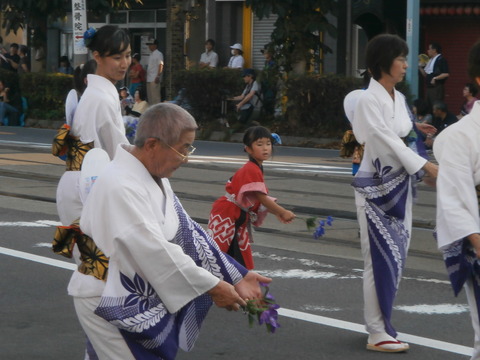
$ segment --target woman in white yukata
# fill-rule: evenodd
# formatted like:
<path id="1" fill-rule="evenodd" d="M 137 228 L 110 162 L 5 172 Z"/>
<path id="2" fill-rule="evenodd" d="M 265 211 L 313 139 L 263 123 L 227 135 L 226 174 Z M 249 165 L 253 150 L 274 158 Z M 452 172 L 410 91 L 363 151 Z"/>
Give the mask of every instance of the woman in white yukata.
<path id="1" fill-rule="evenodd" d="M 86 152 L 91 148 L 103 148 L 112 159 L 117 145 L 121 143 L 128 143 L 125 132 L 118 94 L 115 83 L 123 79 L 131 62 L 130 40 L 126 32 L 115 26 L 107 25 L 97 31 L 90 29 L 85 34 L 85 42 L 97 64 L 96 73 L 87 75 L 88 84 L 74 113 L 73 121 L 70 125 L 70 133 L 71 145 L 67 155 L 67 170 L 60 180 L 57 190 L 57 208 L 62 224 L 69 225 L 79 217 L 83 206 L 79 190 L 79 179 L 82 159 Z"/>
<path id="2" fill-rule="evenodd" d="M 87 80 L 88 84 L 75 110 L 72 123 L 68 124 L 70 131 L 68 136 L 67 165 L 67 170 L 61 178 L 57 188 L 56 200 L 59 217 L 64 226 L 68 226 L 80 217 L 83 206 L 83 202 L 79 186 L 81 165 L 86 152 L 92 148 L 103 148 L 112 160 L 118 144 L 128 143 L 126 136 L 117 90 L 115 86 L 116 82 L 124 79 L 131 62 L 130 40 L 127 33 L 116 26 L 106 25 L 97 31 L 91 28 L 84 35 L 86 44 L 91 52 L 97 66 L 95 74 L 87 74 Z M 72 295 L 78 291 L 79 284 L 88 287 L 91 281 L 90 277 L 75 271 L 68 291 Z M 78 265 L 78 253 L 75 248 L 73 255 Z M 83 281 L 73 281 L 82 279 Z"/>
<path id="3" fill-rule="evenodd" d="M 439 163 L 439 171 L 437 183 L 437 204 L 436 235 L 439 249 L 443 251 L 444 258 L 455 296 L 465 287 L 474 333 L 474 349 L 471 360 L 480 360 L 480 326 L 479 322 L 480 290 L 480 219 L 479 215 L 480 179 L 480 102 L 476 101 L 470 113 L 465 116 L 459 121 L 445 129 L 435 140 L 433 148 L 435 156 Z M 470 51 L 468 68 L 470 77 L 474 80 L 476 84 L 480 86 L 480 42 L 477 42 Z"/>
<path id="4" fill-rule="evenodd" d="M 382 34 L 374 38 L 368 43 L 366 53 L 366 65 L 372 77 L 368 87 L 358 98 L 354 113 L 353 131 L 358 142 L 365 145 L 364 156 L 353 183 L 355 193 L 364 267 L 363 282 L 364 304 L 364 314 L 368 336 L 367 349 L 384 352 L 402 352 L 408 350 L 409 345 L 396 339 L 397 333 L 390 322 L 393 305 L 405 262 L 411 236 L 412 218 L 412 187 L 415 180 L 413 175 L 421 176 L 423 172 L 432 177 L 436 177 L 437 167 L 416 153 L 415 131 L 404 96 L 395 89 L 395 85 L 404 79 L 408 65 L 406 59 L 408 48 L 404 40 L 395 35 Z M 408 147 L 403 138 L 407 138 Z"/>

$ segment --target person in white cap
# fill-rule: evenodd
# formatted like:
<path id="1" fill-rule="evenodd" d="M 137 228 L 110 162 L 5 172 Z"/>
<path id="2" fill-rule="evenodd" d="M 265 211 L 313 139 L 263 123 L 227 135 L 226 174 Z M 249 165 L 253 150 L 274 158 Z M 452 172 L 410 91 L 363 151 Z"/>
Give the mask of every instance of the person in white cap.
<path id="1" fill-rule="evenodd" d="M 227 67 L 229 68 L 233 68 L 242 69 L 244 66 L 245 61 L 242 55 L 243 53 L 243 48 L 241 44 L 237 43 L 231 46 L 230 45 L 232 55 L 230 59 Z"/>
<path id="2" fill-rule="evenodd" d="M 147 96 L 149 104 L 153 105 L 158 103 L 161 101 L 161 97 L 160 93 L 162 76 L 163 74 L 164 60 L 163 55 L 158 49 L 158 39 L 151 39 L 146 42 L 151 52 L 148 63 L 146 80 L 147 84 Z"/>

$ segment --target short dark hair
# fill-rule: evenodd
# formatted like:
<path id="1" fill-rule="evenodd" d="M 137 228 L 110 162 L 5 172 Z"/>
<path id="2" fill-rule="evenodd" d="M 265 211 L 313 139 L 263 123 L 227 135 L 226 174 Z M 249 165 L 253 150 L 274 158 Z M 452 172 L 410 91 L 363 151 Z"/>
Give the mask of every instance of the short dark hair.
<path id="1" fill-rule="evenodd" d="M 471 79 L 474 80 L 478 77 L 480 77 L 480 41 L 479 41 L 473 45 L 469 52 L 468 59 L 468 73 Z"/>
<path id="2" fill-rule="evenodd" d="M 442 112 L 448 112 L 448 108 L 446 104 L 442 101 L 438 100 L 434 102 L 432 106 L 434 110 L 435 109 L 436 109 Z"/>
<path id="3" fill-rule="evenodd" d="M 100 28 L 95 34 L 89 43 L 87 47 L 92 51 L 97 51 L 101 57 L 116 55 L 121 53 L 129 47 L 130 43 L 130 39 L 126 31 L 114 25 L 105 25 Z"/>
<path id="4" fill-rule="evenodd" d="M 442 48 L 440 44 L 436 42 L 432 42 L 429 44 L 432 49 L 436 50 L 437 53 L 441 53 L 442 52 Z"/>
<path id="5" fill-rule="evenodd" d="M 366 56 L 366 65 L 372 76 L 375 80 L 379 80 L 382 76 L 382 72 L 390 74 L 390 70 L 394 60 L 399 56 L 407 56 L 409 51 L 406 43 L 403 39 L 396 35 L 388 34 L 382 34 L 375 37 L 367 43 Z"/>
<path id="6" fill-rule="evenodd" d="M 428 114 L 428 108 L 427 104 L 423 99 L 419 98 L 415 100 L 414 99 L 413 106 L 415 106 L 417 111 L 417 115 L 421 115 L 423 116 Z"/>
<path id="7" fill-rule="evenodd" d="M 215 47 L 215 41 L 212 39 L 207 39 L 205 43 L 209 43 L 213 46 L 211 47 Z"/>
<path id="8" fill-rule="evenodd" d="M 465 86 L 469 91 L 472 95 L 473 96 L 475 96 L 476 95 L 478 91 L 476 86 L 474 85 L 476 84 L 470 83 L 466 83 Z"/>
<path id="9" fill-rule="evenodd" d="M 135 92 L 139 91 L 139 96 L 140 100 L 145 101 L 147 96 L 145 88 L 142 86 L 140 86 L 136 88 Z M 134 93 L 133 95 L 135 95 Z"/>
<path id="10" fill-rule="evenodd" d="M 18 50 L 19 49 L 19 45 L 17 43 L 13 43 L 9 46 L 12 48 L 12 47 L 17 49 Z"/>
<path id="11" fill-rule="evenodd" d="M 259 139 L 263 138 L 267 138 L 271 139 L 273 144 L 273 138 L 271 132 L 266 128 L 262 126 L 252 126 L 254 127 L 250 127 L 245 131 L 243 139 L 243 144 L 246 146 L 251 147 L 254 142 Z"/>

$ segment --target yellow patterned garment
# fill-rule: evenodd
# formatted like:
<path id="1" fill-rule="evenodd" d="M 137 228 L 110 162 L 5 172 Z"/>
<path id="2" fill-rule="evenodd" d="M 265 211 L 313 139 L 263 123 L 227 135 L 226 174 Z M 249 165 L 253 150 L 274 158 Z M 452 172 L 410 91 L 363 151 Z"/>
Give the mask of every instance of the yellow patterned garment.
<path id="1" fill-rule="evenodd" d="M 94 147 L 94 142 L 86 143 L 82 143 L 78 137 L 70 136 L 70 127 L 68 124 L 64 124 L 58 131 L 52 143 L 52 153 L 53 155 L 61 158 L 66 157 L 66 171 L 80 171 L 83 160 L 87 152 Z"/>
<path id="2" fill-rule="evenodd" d="M 81 263 L 78 268 L 78 271 L 86 275 L 91 275 L 100 280 L 106 281 L 108 273 L 108 268 L 109 260 L 96 245 L 92 238 L 82 233 L 79 227 L 79 219 L 78 219 L 69 226 L 58 226 L 55 233 L 54 239 L 52 243 L 52 248 L 55 253 L 64 256 L 68 258 L 72 258 L 74 245 L 77 244 L 81 255 L 80 257 Z"/>

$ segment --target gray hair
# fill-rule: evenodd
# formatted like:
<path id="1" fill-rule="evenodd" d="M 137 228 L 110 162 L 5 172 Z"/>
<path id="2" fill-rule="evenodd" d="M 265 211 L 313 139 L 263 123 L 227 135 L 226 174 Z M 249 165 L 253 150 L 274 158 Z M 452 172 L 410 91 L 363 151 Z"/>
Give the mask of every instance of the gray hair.
<path id="1" fill-rule="evenodd" d="M 146 140 L 153 137 L 158 138 L 166 144 L 172 146 L 178 143 L 182 134 L 186 131 L 195 131 L 198 127 L 196 122 L 192 115 L 178 105 L 167 103 L 160 103 L 151 107 L 143 113 L 138 122 L 134 144 L 136 147 L 141 148 L 144 146 Z"/>

